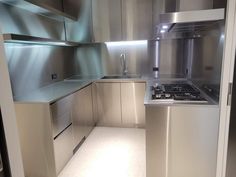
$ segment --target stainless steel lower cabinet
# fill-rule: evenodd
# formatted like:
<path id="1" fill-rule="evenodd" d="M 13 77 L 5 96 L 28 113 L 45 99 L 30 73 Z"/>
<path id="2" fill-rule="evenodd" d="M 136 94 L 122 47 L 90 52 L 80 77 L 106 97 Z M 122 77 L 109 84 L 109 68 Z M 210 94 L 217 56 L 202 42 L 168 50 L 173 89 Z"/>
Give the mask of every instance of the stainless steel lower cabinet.
<path id="1" fill-rule="evenodd" d="M 132 82 L 134 83 L 121 83 L 121 106 L 122 120 L 122 124 L 123 126 L 132 127 L 145 127 L 145 107 L 143 103 L 144 102 L 145 90 L 146 86 L 145 83 L 138 83 Z"/>
<path id="2" fill-rule="evenodd" d="M 92 130 L 95 125 L 95 123 L 93 117 L 93 111 L 92 92 L 92 86 L 90 85 L 86 87 L 73 94 L 72 114 L 72 121 L 74 144 L 74 149 L 79 144 L 84 137 L 87 137 Z"/>
<path id="3" fill-rule="evenodd" d="M 122 82 L 116 81 L 118 82 L 98 82 L 93 85 L 93 94 L 94 116 L 96 121 L 99 126 L 103 126 L 126 127 L 145 127 L 145 107 L 143 102 L 145 93 L 145 86 L 146 86 L 145 82 L 132 82 L 134 81 L 126 82 Z"/>
<path id="4" fill-rule="evenodd" d="M 96 88 L 97 96 L 96 100 L 98 115 L 98 120 L 97 124 L 100 126 L 121 126 L 121 107 L 120 88 L 120 83 L 96 83 Z"/>
<path id="5" fill-rule="evenodd" d="M 73 137 L 72 130 L 72 125 L 71 125 L 65 129 L 54 141 L 54 148 L 55 160 L 56 170 L 57 176 L 63 168 L 73 155 L 73 142 L 72 135 Z"/>
<path id="6" fill-rule="evenodd" d="M 147 171 L 147 177 L 200 177 L 215 177 L 216 175 L 217 152 L 218 140 L 219 114 L 219 110 L 217 107 L 203 106 L 178 106 L 169 107 L 147 106 L 146 111 L 146 125 Z"/>

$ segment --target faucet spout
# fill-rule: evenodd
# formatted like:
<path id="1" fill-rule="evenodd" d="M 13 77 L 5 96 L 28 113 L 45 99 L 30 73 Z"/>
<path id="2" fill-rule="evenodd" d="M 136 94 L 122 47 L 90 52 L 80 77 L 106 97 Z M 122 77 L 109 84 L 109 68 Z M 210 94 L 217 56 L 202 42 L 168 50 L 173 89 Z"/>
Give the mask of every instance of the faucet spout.
<path id="1" fill-rule="evenodd" d="M 122 75 L 127 75 L 128 71 L 127 62 L 126 55 L 125 54 L 121 54 L 120 56 L 121 62 L 122 71 Z"/>

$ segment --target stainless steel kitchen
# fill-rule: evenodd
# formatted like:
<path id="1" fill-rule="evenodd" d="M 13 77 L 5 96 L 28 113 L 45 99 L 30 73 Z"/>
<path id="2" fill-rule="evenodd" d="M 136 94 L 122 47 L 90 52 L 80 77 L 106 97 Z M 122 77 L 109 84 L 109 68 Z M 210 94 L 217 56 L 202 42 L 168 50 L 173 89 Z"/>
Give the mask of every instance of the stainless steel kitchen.
<path id="1" fill-rule="evenodd" d="M 235 68 L 236 44 L 236 0 L 53 0 L 0 0 L 0 177 L 198 177 L 235 177 L 236 151 L 235 115 L 236 97 L 236 72 Z"/>

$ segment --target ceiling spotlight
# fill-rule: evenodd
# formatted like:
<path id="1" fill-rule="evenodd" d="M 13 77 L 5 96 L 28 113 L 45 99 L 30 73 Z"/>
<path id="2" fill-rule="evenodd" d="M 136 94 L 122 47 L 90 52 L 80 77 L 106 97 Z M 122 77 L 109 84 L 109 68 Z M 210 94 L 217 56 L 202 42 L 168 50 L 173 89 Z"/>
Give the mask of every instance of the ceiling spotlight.
<path id="1" fill-rule="evenodd" d="M 165 30 L 161 30 L 160 33 L 165 33 L 166 31 Z"/>
<path id="2" fill-rule="evenodd" d="M 167 25 L 163 25 L 162 28 L 163 29 L 168 29 L 168 26 Z"/>

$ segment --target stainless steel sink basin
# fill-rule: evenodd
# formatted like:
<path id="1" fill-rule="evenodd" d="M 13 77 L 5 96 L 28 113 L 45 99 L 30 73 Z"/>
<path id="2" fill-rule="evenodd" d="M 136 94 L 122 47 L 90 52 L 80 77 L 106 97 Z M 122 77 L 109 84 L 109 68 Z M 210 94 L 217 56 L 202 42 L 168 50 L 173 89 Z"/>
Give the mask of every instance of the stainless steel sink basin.
<path id="1" fill-rule="evenodd" d="M 114 75 L 110 76 L 105 76 L 101 78 L 104 79 L 130 79 L 135 78 L 133 79 L 137 78 L 141 78 L 141 75 Z"/>

